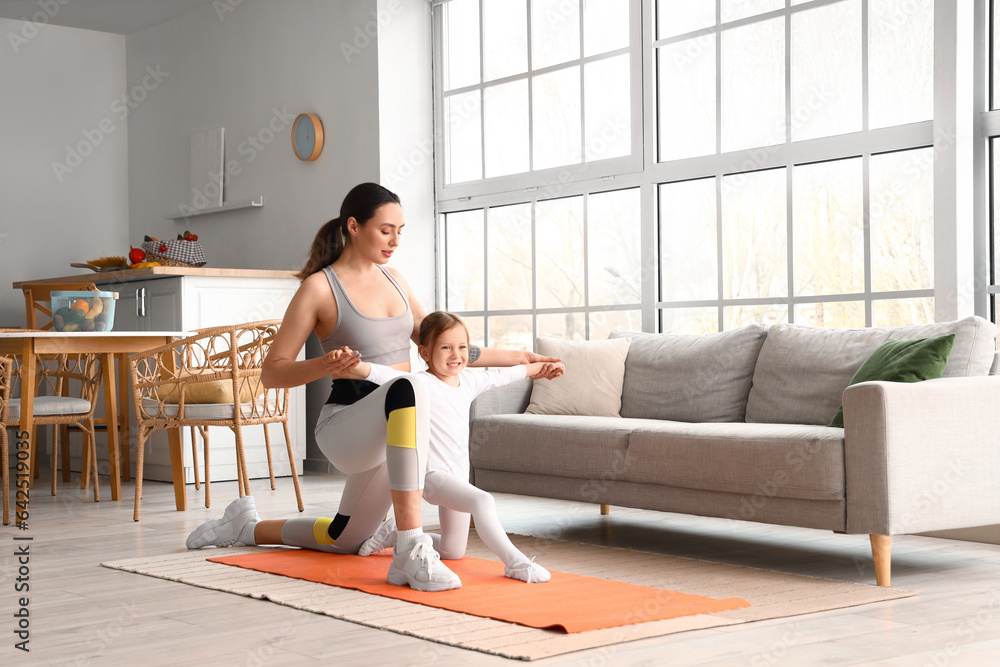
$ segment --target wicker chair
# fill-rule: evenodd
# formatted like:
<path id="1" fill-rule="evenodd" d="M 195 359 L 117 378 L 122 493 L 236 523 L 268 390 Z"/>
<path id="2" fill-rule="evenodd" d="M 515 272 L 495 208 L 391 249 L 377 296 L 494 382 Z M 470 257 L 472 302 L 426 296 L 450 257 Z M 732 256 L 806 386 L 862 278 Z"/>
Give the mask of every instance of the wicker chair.
<path id="1" fill-rule="evenodd" d="M 202 329 L 191 337 L 128 357 L 138 428 L 134 520 L 139 521 L 145 443 L 154 429 L 192 427 L 192 449 L 197 472 L 194 429 L 201 433 L 204 443 L 205 475 L 205 507 L 211 506 L 208 426 L 225 426 L 235 432 L 237 471 L 240 496 L 251 493 L 241 429 L 246 426 L 264 425 L 266 450 L 272 490 L 275 488 L 268 424 L 282 423 L 299 512 L 304 509 L 296 470 L 288 421 L 289 388 L 265 389 L 260 382 L 261 368 L 281 321 L 274 320 Z"/>
<path id="2" fill-rule="evenodd" d="M 101 380 L 99 356 L 89 354 L 62 354 L 51 357 L 38 359 L 34 420 L 35 425 L 74 425 L 84 433 L 82 478 L 89 481 L 90 469 L 94 469 L 94 501 L 99 501 L 94 421 L 94 411 Z M 3 523 L 9 523 L 8 507 L 9 481 L 6 429 L 20 427 L 20 398 L 10 398 L 20 390 L 20 359 L 5 358 L 3 366 L 3 407 L 0 416 L 4 429 L 3 465 L 4 503 Z M 51 493 L 55 496 L 59 452 L 58 433 L 56 430 L 52 448 L 52 466 Z M 79 394 L 67 397 L 67 393 Z"/>

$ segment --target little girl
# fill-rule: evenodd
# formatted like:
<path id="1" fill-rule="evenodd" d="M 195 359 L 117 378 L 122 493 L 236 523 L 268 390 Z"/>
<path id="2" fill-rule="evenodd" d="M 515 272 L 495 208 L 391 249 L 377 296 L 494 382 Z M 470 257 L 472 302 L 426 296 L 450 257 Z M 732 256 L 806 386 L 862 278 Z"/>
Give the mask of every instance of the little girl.
<path id="1" fill-rule="evenodd" d="M 418 352 L 430 368 L 422 373 L 430 377 L 428 387 L 431 399 L 429 450 L 423 498 L 439 508 L 441 535 L 432 535 L 435 548 L 443 559 L 461 559 L 467 547 L 470 513 L 474 519 L 477 531 L 483 542 L 505 563 L 505 576 L 530 583 L 549 581 L 549 572 L 519 551 L 509 540 L 496 515 L 494 499 L 491 495 L 469 483 L 469 414 L 471 403 L 481 392 L 529 377 L 536 379 L 550 379 L 563 374 L 564 366 L 560 363 L 539 362 L 505 368 L 495 368 L 484 371 L 468 370 L 469 334 L 461 318 L 451 313 L 438 311 L 425 316 L 420 327 Z M 365 556 L 396 543 L 395 520 L 390 518 L 361 546 L 359 554 Z M 360 377 L 379 385 L 405 373 L 391 368 L 361 361 L 355 368 Z"/>

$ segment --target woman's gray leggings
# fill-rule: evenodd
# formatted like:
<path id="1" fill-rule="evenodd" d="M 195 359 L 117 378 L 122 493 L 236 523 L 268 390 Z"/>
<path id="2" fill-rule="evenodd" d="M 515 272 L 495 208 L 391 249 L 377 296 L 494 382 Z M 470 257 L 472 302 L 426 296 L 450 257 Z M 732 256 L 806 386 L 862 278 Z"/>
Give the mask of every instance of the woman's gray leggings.
<path id="1" fill-rule="evenodd" d="M 412 375 L 393 379 L 352 405 L 327 404 L 322 410 L 315 431 L 317 444 L 333 465 L 348 475 L 336 518 L 295 518 L 287 520 L 282 529 L 282 542 L 287 545 L 334 553 L 356 554 L 362 543 L 376 531 L 392 504 L 390 490 L 411 491 L 423 489 L 427 462 L 429 427 L 429 401 L 424 378 Z"/>

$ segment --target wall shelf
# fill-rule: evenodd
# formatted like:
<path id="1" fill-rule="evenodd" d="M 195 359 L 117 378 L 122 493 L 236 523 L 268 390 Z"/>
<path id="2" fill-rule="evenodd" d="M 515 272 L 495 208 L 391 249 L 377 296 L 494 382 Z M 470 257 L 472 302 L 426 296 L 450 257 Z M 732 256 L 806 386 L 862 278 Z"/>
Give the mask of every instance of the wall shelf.
<path id="1" fill-rule="evenodd" d="M 184 206 L 185 212 L 175 212 L 165 216 L 167 219 L 176 220 L 187 219 L 187 218 L 246 208 L 259 208 L 263 206 L 263 195 L 253 198 L 241 199 L 226 203 L 220 206 L 201 209 L 195 209 L 192 207 Z"/>

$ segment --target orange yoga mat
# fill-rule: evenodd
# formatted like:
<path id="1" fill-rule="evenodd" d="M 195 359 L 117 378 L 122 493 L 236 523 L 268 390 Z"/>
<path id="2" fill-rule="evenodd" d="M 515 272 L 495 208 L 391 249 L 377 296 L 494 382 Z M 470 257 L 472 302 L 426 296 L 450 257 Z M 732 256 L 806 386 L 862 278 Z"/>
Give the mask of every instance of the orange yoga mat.
<path id="1" fill-rule="evenodd" d="M 540 584 L 529 584 L 504 577 L 502 563 L 467 557 L 445 563 L 463 580 L 461 589 L 430 593 L 386 584 L 391 555 L 365 557 L 329 554 L 315 551 L 282 549 L 274 551 L 207 559 L 210 561 L 364 592 L 531 627 L 571 633 L 746 607 L 751 605 L 741 598 L 717 599 L 591 577 L 551 571 L 551 581 Z"/>

